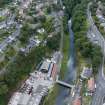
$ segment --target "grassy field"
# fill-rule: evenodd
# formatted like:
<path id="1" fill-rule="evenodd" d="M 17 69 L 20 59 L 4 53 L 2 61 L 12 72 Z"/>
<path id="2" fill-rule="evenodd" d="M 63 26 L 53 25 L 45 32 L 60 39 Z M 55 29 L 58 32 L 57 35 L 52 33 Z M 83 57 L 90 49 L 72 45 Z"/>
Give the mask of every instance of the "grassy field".
<path id="1" fill-rule="evenodd" d="M 66 71 L 67 69 L 67 64 L 69 57 L 69 46 L 70 42 L 69 39 L 69 35 L 65 35 L 64 37 L 64 41 L 63 52 L 63 57 L 61 69 L 60 76 L 61 79 L 63 79 Z M 51 90 L 49 93 L 49 94 L 45 99 L 43 105 L 55 105 L 56 98 L 58 94 L 59 91 L 59 87 L 56 83 L 55 85 Z"/>

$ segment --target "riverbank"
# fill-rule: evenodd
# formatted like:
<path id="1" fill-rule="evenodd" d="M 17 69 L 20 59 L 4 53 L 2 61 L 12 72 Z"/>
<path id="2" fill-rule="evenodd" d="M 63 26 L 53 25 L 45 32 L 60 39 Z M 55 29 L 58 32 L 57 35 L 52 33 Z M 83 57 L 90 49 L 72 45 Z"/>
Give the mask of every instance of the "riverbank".
<path id="1" fill-rule="evenodd" d="M 64 39 L 63 48 L 63 56 L 61 68 L 60 77 L 62 80 L 64 78 L 65 72 L 67 69 L 67 63 L 69 59 L 69 47 L 70 43 L 68 42 L 70 42 L 69 38 L 70 40 L 69 35 L 64 35 Z M 48 95 L 45 99 L 43 103 L 43 105 L 55 105 L 56 99 L 57 96 L 59 92 L 59 88 L 60 88 L 56 83 L 54 87 L 55 88 L 52 88 Z"/>
<path id="2" fill-rule="evenodd" d="M 62 62 L 60 75 L 60 79 L 63 80 L 64 78 L 65 73 L 67 69 L 67 63 L 69 59 L 69 54 L 70 44 L 70 40 L 69 35 L 65 35 L 64 38 L 64 43 L 63 47 L 64 45 L 63 50 L 63 57 Z"/>
<path id="3" fill-rule="evenodd" d="M 76 65 L 77 69 L 77 81 L 80 76 L 81 71 L 82 73 L 83 67 L 85 67 L 89 66 L 90 68 L 89 62 L 87 63 L 85 58 L 82 57 L 80 53 L 81 52 L 78 52 L 76 53 L 77 57 L 76 55 L 77 59 L 76 62 L 77 60 L 77 67 Z"/>

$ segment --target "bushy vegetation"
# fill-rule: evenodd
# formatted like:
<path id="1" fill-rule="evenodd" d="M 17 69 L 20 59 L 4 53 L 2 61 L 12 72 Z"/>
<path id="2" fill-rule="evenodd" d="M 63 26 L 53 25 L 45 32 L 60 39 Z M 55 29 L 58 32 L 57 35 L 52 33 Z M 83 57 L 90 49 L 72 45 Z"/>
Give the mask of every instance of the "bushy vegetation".
<path id="1" fill-rule="evenodd" d="M 92 16 L 94 20 L 95 24 L 103 36 L 104 38 L 105 36 L 105 30 L 103 26 L 101 26 L 101 22 L 100 21 L 96 15 L 96 12 L 98 7 L 98 3 L 97 2 L 95 3 L 93 2 L 91 6 L 91 10 Z M 104 13 L 105 9 L 105 1 L 103 2 L 103 0 L 101 4 L 102 6 L 103 7 L 99 10 L 101 11 L 103 16 L 105 16 L 105 11 Z"/>
<path id="2" fill-rule="evenodd" d="M 9 93 L 13 92 L 10 90 L 13 89 L 17 87 L 18 83 L 22 80 L 24 80 L 24 79 L 27 75 L 28 74 L 33 70 L 34 70 L 37 64 L 42 60 L 43 56 L 45 56 L 46 48 L 42 46 L 35 48 L 30 52 L 32 53 L 30 53 L 26 56 L 20 53 L 15 57 L 14 61 L 9 64 L 6 69 L 7 71 L 7 72 L 4 76 L 0 78 L 1 83 L 0 84 L 0 96 L 5 95 L 8 93 Z M 0 105 L 2 105 L 1 102 Z"/>
<path id="3" fill-rule="evenodd" d="M 86 36 L 88 28 L 86 17 L 87 2 L 82 2 L 82 3 L 77 5 L 74 10 L 75 11 L 77 11 L 73 14 L 73 29 L 75 33 L 75 43 L 77 51 L 79 51 L 84 58 L 89 59 L 90 59 L 91 62 L 89 63 L 91 63 L 93 67 L 94 73 L 98 73 L 97 72 L 99 65 L 101 62 L 102 55 L 101 50 L 97 45 L 93 45 L 87 38 Z M 77 10 L 78 7 L 78 11 L 75 10 Z"/>
<path id="4" fill-rule="evenodd" d="M 74 1 L 74 0 L 71 2 L 69 2 L 66 0 L 63 2 L 65 3 L 67 12 L 69 11 L 72 15 L 73 26 L 72 27 L 75 34 L 75 42 L 76 52 L 80 52 L 81 56 L 85 59 L 89 59 L 90 63 L 91 64 L 92 64 L 94 72 L 94 73 L 98 73 L 97 72 L 99 65 L 101 62 L 102 55 L 101 50 L 97 45 L 93 45 L 89 40 L 87 37 L 87 33 L 88 27 L 87 19 L 86 15 L 87 5 L 89 1 L 90 0 L 78 0 Z"/>
<path id="5" fill-rule="evenodd" d="M 53 23 L 53 19 L 54 18 L 51 17 L 47 18 L 45 22 L 44 22 L 42 26 L 44 27 L 47 33 L 53 32 L 54 30 Z"/>
<path id="6" fill-rule="evenodd" d="M 56 51 L 57 50 L 59 50 L 60 38 L 60 34 L 56 34 L 58 35 L 54 35 L 52 39 L 52 37 L 48 38 L 47 43 L 48 48 Z"/>
<path id="7" fill-rule="evenodd" d="M 81 0 L 63 0 L 63 2 L 66 7 L 66 12 L 68 15 L 68 17 L 72 16 L 73 10 L 76 5 L 81 3 Z"/>
<path id="8" fill-rule="evenodd" d="M 20 40 L 22 44 L 27 44 L 27 43 L 29 39 L 32 35 L 33 34 L 33 30 L 30 28 L 28 24 L 24 24 L 24 25 L 21 30 L 21 34 L 19 38 L 19 40 Z"/>
<path id="9" fill-rule="evenodd" d="M 13 1 L 11 0 L 0 0 L 0 7 L 3 7 L 4 5 L 9 3 Z"/>

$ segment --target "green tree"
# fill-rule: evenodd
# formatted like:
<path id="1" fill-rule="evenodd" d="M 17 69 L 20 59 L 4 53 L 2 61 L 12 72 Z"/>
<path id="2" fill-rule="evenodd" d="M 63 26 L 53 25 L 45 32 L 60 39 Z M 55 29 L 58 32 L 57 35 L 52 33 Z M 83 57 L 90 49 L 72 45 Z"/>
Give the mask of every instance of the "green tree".
<path id="1" fill-rule="evenodd" d="M 6 84 L 2 84 L 1 86 L 0 84 L 0 95 L 3 95 L 7 93 L 8 92 L 8 88 Z"/>
<path id="2" fill-rule="evenodd" d="M 54 51 L 59 50 L 60 40 L 60 34 L 58 34 L 50 38 L 48 38 L 47 43 L 48 48 L 52 50 L 56 50 Z"/>

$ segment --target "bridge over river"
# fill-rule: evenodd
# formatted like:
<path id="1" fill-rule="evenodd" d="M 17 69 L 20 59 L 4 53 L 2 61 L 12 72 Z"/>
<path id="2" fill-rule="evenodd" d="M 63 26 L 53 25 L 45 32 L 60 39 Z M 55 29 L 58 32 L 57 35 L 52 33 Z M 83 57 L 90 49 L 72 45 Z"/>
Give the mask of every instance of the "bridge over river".
<path id="1" fill-rule="evenodd" d="M 56 83 L 64 87 L 72 89 L 76 86 L 65 82 L 58 79 L 58 75 L 57 77 L 56 79 Z"/>

